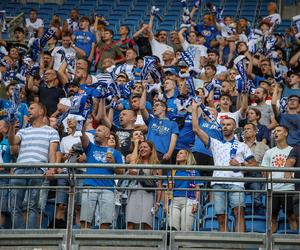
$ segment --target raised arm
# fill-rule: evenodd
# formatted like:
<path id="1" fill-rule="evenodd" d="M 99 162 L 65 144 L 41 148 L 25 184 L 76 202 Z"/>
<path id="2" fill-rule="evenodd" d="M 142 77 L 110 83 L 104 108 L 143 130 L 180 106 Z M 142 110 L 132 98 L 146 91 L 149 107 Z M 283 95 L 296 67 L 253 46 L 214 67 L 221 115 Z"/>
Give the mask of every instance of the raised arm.
<path id="1" fill-rule="evenodd" d="M 143 118 L 144 121 L 147 121 L 149 117 L 149 114 L 146 108 L 146 95 L 147 97 L 146 88 L 146 81 L 144 81 L 143 84 L 143 91 L 140 101 L 140 108 L 141 114 Z"/>
<path id="2" fill-rule="evenodd" d="M 12 124 L 11 123 L 9 128 L 8 135 L 8 141 L 11 146 L 15 146 L 20 144 L 21 141 L 20 137 L 19 137 L 15 135 L 15 123 Z"/>
<path id="3" fill-rule="evenodd" d="M 112 126 L 112 122 L 108 119 L 105 108 L 105 99 L 103 98 L 101 98 L 99 102 L 99 105 L 97 114 L 95 118 L 96 121 L 99 122 L 101 121 L 103 125 L 107 126 L 109 128 L 113 127 Z"/>
<path id="4" fill-rule="evenodd" d="M 241 104 L 240 113 L 242 118 L 244 118 L 246 114 L 248 107 L 248 94 L 246 93 L 241 94 L 242 96 Z"/>
<path id="5" fill-rule="evenodd" d="M 208 146 L 209 144 L 209 137 L 200 127 L 198 122 L 199 112 L 199 107 L 200 103 L 193 102 L 192 107 L 192 123 L 193 131 L 200 139 L 204 144 L 204 145 Z"/>
<path id="6" fill-rule="evenodd" d="M 279 87 L 279 84 L 276 84 L 274 90 L 272 97 L 272 99 L 271 103 L 274 114 L 275 119 L 278 123 L 279 122 L 279 118 L 280 112 L 277 106 L 277 103 L 281 96 L 282 89 L 280 85 Z"/>
<path id="7" fill-rule="evenodd" d="M 152 41 L 154 39 L 153 28 L 154 16 L 152 15 L 150 15 L 149 26 L 148 25 L 149 33 L 149 41 Z"/>
<path id="8" fill-rule="evenodd" d="M 178 33 L 179 40 L 181 44 L 184 43 L 185 39 L 183 35 L 184 33 L 187 29 L 185 26 L 184 28 L 180 29 L 180 31 Z"/>
<path id="9" fill-rule="evenodd" d="M 82 135 L 80 136 L 81 142 L 83 149 L 86 149 L 88 147 L 89 143 L 90 143 L 89 138 L 86 133 L 86 122 L 82 128 Z"/>

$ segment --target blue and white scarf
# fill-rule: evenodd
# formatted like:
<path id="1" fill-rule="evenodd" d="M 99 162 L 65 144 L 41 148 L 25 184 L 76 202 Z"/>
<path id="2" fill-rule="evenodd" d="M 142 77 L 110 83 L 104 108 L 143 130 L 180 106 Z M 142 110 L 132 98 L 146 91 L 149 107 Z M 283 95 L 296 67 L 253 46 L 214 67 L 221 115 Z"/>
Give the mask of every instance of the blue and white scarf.
<path id="1" fill-rule="evenodd" d="M 241 77 L 242 85 L 241 93 L 248 93 L 250 88 L 250 84 L 247 76 L 247 72 L 244 64 L 245 60 L 245 56 L 241 56 L 241 55 L 234 60 L 234 64 L 238 71 Z"/>

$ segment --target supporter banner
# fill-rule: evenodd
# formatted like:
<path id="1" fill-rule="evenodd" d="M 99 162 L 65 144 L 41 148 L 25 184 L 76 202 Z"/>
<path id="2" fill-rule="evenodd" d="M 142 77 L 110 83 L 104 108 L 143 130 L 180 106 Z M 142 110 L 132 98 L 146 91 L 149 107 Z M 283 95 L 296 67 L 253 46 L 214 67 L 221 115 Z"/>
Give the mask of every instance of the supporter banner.
<path id="1" fill-rule="evenodd" d="M 242 83 L 242 88 L 241 93 L 248 93 L 248 92 L 250 88 L 249 79 L 248 81 L 247 72 L 244 64 L 245 60 L 245 56 L 244 55 L 240 55 L 234 60 L 234 64 L 236 67 L 241 77 Z"/>
<path id="2" fill-rule="evenodd" d="M 55 31 L 53 29 L 50 29 L 46 30 L 40 39 L 40 47 L 43 48 L 44 48 L 49 40 L 55 35 Z"/>

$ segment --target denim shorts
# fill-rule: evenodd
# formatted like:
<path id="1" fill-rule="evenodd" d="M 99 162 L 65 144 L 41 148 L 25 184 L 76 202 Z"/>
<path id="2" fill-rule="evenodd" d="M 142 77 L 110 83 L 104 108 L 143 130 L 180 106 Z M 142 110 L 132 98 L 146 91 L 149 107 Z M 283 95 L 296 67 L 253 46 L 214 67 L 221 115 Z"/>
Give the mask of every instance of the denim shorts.
<path id="1" fill-rule="evenodd" d="M 115 208 L 115 196 L 113 191 L 109 190 L 102 190 L 84 189 L 82 195 L 82 203 L 81 208 L 80 221 L 83 221 L 91 223 L 94 219 L 95 221 L 96 213 L 99 217 L 100 223 L 98 224 L 104 224 L 102 223 L 111 224 L 113 221 L 114 214 Z"/>
<path id="2" fill-rule="evenodd" d="M 238 191 L 236 192 L 230 192 L 214 191 L 213 194 L 213 200 L 216 214 L 223 214 L 227 213 L 228 209 L 229 208 L 233 209 L 233 208 L 241 206 L 241 207 L 245 207 L 245 193 L 243 192 L 238 192 L 239 191 L 243 191 L 244 187 L 232 184 L 214 184 L 212 189 L 225 189 Z"/>

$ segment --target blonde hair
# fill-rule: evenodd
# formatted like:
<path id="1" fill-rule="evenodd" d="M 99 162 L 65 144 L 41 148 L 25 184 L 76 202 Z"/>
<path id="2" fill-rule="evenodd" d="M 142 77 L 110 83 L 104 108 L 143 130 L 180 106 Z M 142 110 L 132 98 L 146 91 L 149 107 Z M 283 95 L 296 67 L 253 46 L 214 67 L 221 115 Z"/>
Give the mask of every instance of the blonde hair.
<path id="1" fill-rule="evenodd" d="M 147 143 L 147 144 L 151 149 L 151 153 L 149 159 L 149 164 L 159 164 L 160 162 L 157 155 L 156 149 L 153 143 L 150 141 L 144 140 L 146 141 L 141 142 L 140 146 L 143 143 Z M 142 160 L 140 156 L 140 152 L 138 152 L 138 157 L 136 163 L 138 164 L 142 164 Z"/>
<path id="2" fill-rule="evenodd" d="M 177 152 L 184 151 L 188 154 L 187 155 L 186 165 L 197 165 L 196 161 L 192 152 L 186 149 L 182 149 Z M 177 160 L 176 163 L 177 165 Z"/>

